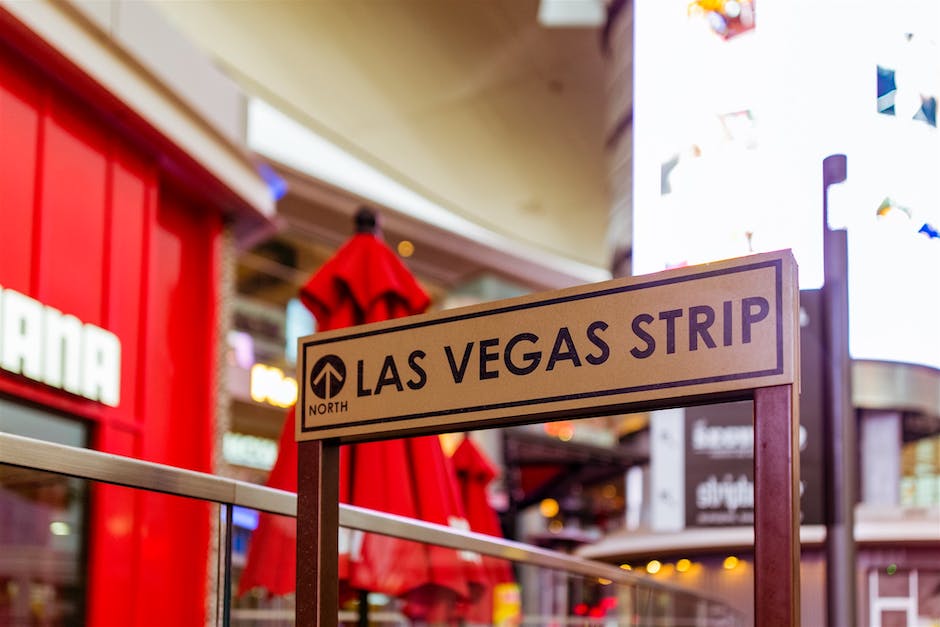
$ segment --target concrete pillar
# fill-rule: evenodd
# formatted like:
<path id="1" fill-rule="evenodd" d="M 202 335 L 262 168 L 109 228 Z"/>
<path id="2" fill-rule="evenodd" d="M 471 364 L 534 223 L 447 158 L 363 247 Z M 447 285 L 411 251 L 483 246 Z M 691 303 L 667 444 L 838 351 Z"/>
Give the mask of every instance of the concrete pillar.
<path id="1" fill-rule="evenodd" d="M 632 257 L 632 162 L 633 80 L 633 3 L 625 0 L 614 0 L 608 4 L 608 19 L 602 33 L 602 46 L 606 61 L 605 83 L 607 105 L 605 118 L 607 175 L 611 206 L 608 223 L 607 245 L 610 257 L 610 268 L 614 277 L 631 275 Z"/>
<path id="2" fill-rule="evenodd" d="M 902 415 L 895 411 L 865 410 L 861 412 L 860 429 L 860 500 L 862 504 L 896 506 L 900 504 L 901 455 L 902 441 Z"/>

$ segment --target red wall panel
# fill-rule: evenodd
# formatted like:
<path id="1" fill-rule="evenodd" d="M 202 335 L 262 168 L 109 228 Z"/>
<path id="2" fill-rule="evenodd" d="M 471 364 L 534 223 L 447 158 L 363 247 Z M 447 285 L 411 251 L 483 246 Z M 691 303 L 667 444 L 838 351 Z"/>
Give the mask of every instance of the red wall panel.
<path id="1" fill-rule="evenodd" d="M 153 164 L 136 157 L 124 146 L 116 142 L 113 145 L 113 158 L 110 164 L 110 212 L 108 228 L 109 240 L 104 278 L 107 283 L 105 293 L 109 295 L 104 317 L 104 326 L 122 338 L 122 350 L 121 371 L 123 407 L 118 409 L 101 408 L 112 424 L 120 420 L 128 421 L 124 428 L 140 427 L 144 414 L 144 398 L 138 384 L 144 377 L 142 356 L 147 353 L 146 334 L 142 332 L 147 319 L 146 310 L 143 305 L 148 287 L 146 278 L 147 268 L 148 235 L 158 203 L 158 173 Z M 128 449 L 121 454 L 140 455 L 136 449 Z"/>
<path id="2" fill-rule="evenodd" d="M 141 567 L 138 547 L 142 539 L 139 532 L 138 513 L 138 493 L 128 488 L 95 483 L 91 488 L 92 510 L 88 537 L 90 558 L 88 568 L 88 617 L 88 624 L 98 626 L 143 624 L 132 620 L 136 599 L 134 592 L 144 583 L 137 578 Z M 105 427 L 98 430 L 98 444 L 105 450 L 126 450 L 133 447 L 136 435 L 119 430 Z"/>
<path id="3" fill-rule="evenodd" d="M 22 292 L 30 290 L 33 229 L 33 211 L 37 161 L 36 157 L 41 101 L 41 92 L 14 68 L 0 59 L 0 139 L 0 218 L 3 222 L 0 235 L 0 285 Z"/>
<path id="4" fill-rule="evenodd" d="M 75 315 L 85 323 L 102 325 L 102 286 L 105 225 L 108 198 L 107 181 L 108 158 L 105 135 L 91 120 L 70 108 L 76 106 L 63 98 L 53 98 L 47 114 L 43 116 L 43 130 L 40 148 L 40 178 L 38 211 L 39 257 L 34 256 L 34 263 L 38 264 L 38 279 L 32 295 L 45 304 Z"/>
<path id="5" fill-rule="evenodd" d="M 216 208 L 199 206 L 160 173 L 159 159 L 112 126 L 88 106 L 0 43 L 0 236 L 0 287 L 13 289 L 118 334 L 122 350 L 121 401 L 114 409 L 0 370 L 0 394 L 19 398 L 95 424 L 93 442 L 96 449 L 211 472 L 214 436 L 217 264 L 223 222 Z M 204 623 L 211 507 L 205 503 L 98 484 L 93 487 L 90 516 L 87 625 L 199 625 Z"/>
<path id="6" fill-rule="evenodd" d="M 178 465 L 188 462 L 196 470 L 211 470 L 211 422 L 204 419 L 214 413 L 212 395 L 205 392 L 214 389 L 214 334 L 215 306 L 214 283 L 215 251 L 213 243 L 221 234 L 221 223 L 217 216 L 187 211 L 185 201 L 165 190 L 161 190 L 161 204 L 150 233 L 148 316 L 148 347 L 156 354 L 150 363 L 170 366 L 148 375 L 144 395 L 147 408 L 161 416 L 156 421 L 166 430 L 158 437 L 148 438 L 145 444 L 147 458 Z"/>

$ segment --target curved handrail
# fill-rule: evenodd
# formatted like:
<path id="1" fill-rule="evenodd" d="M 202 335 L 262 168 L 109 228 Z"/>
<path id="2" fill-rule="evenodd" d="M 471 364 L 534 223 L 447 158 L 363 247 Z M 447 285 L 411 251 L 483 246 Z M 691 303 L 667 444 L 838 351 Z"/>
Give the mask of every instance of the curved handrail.
<path id="1" fill-rule="evenodd" d="M 296 518 L 296 494 L 242 481 L 151 462 L 4 433 L 0 433 L 0 463 L 150 491 L 244 507 Z M 519 563 L 572 573 L 591 578 L 689 596 L 722 606 L 727 604 L 690 590 L 646 578 L 609 564 L 496 537 L 340 503 L 339 522 L 344 527 L 498 557 Z"/>

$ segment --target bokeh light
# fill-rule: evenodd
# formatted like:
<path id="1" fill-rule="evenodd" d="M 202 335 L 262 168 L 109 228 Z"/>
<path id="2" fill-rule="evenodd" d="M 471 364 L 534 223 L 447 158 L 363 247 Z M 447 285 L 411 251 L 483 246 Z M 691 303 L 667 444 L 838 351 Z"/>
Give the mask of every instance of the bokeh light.
<path id="1" fill-rule="evenodd" d="M 539 509 L 542 516 L 546 518 L 554 518 L 559 512 L 560 508 L 558 502 L 552 498 L 546 498 L 540 502 Z"/>

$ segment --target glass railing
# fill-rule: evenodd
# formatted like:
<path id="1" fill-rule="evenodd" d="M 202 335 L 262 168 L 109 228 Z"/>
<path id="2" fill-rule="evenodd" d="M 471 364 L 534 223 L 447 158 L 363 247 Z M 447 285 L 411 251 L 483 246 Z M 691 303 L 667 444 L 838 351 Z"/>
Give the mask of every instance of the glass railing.
<path id="1" fill-rule="evenodd" d="M 204 624 L 269 627 L 294 624 L 292 529 L 295 525 L 296 495 L 222 477 L 0 433 L 0 624 L 9 625 L 135 625 Z M 744 624 L 742 615 L 724 603 L 610 565 L 520 543 L 345 505 L 340 505 L 341 545 L 350 548 L 354 567 L 361 568 L 366 556 L 388 556 L 387 543 L 410 541 L 396 564 L 376 563 L 363 570 L 341 567 L 339 625 L 481 625 L 596 626 L 620 625 L 734 627 Z M 261 527 L 281 529 L 283 542 L 260 554 L 249 550 Z M 431 574 L 410 571 L 406 560 L 417 554 L 430 555 Z M 277 595 L 251 582 L 274 582 Z M 178 538 L 158 530 L 169 527 L 183 531 Z M 366 580 L 379 592 L 358 592 Z M 205 585 L 180 585 L 188 577 Z"/>

